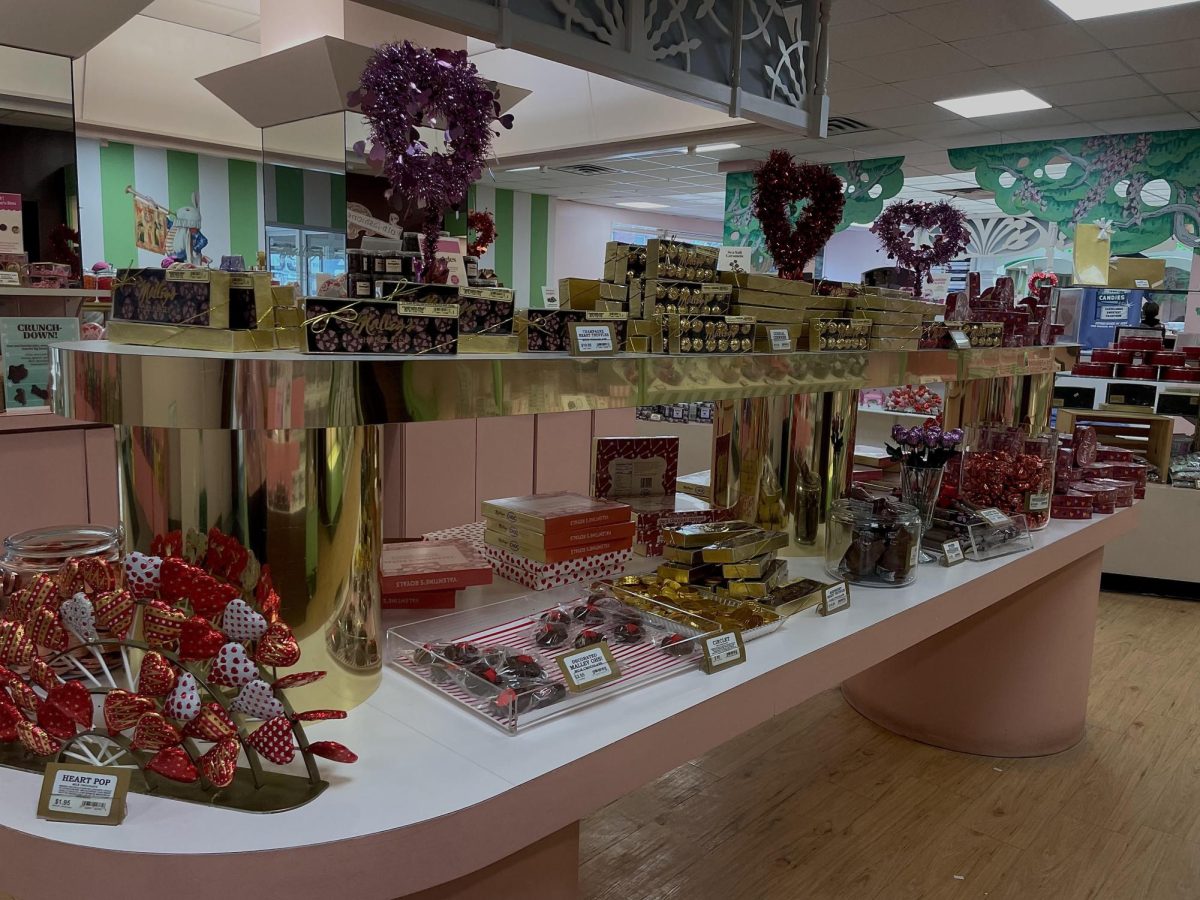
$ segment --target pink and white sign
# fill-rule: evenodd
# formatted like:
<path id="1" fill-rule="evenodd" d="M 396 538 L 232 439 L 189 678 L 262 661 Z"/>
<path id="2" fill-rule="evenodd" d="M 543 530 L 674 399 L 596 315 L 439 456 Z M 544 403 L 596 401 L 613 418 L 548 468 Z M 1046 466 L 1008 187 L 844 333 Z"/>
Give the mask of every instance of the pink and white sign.
<path id="1" fill-rule="evenodd" d="M 24 253 L 22 217 L 22 199 L 20 194 L 8 193 L 0 193 L 0 253 Z"/>

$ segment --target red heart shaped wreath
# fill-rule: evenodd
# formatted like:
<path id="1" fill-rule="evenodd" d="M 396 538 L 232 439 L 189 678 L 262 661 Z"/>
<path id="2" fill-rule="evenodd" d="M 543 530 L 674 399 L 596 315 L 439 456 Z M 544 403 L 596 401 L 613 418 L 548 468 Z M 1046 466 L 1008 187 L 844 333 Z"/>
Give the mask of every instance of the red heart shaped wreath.
<path id="1" fill-rule="evenodd" d="M 482 256 L 497 238 L 494 219 L 491 213 L 487 211 L 475 211 L 468 214 L 468 226 L 469 232 L 473 232 L 475 236 L 473 240 L 469 241 L 469 254 L 476 257 Z"/>
<path id="2" fill-rule="evenodd" d="M 946 202 L 898 201 L 889 205 L 871 227 L 871 231 L 879 237 L 889 257 L 916 274 L 915 295 L 920 298 L 923 284 L 928 280 L 931 267 L 945 265 L 959 255 L 966 247 L 969 240 L 965 214 Z M 927 235 L 937 228 L 938 233 L 931 235 L 932 243 L 923 243 L 918 247 L 913 244 L 911 231 L 905 231 L 905 225 L 914 230 L 923 229 Z"/>
<path id="3" fill-rule="evenodd" d="M 768 159 L 756 170 L 753 197 L 753 212 L 761 225 L 766 244 L 781 277 L 794 280 L 801 279 L 806 264 L 822 249 L 834 232 L 841 219 L 845 200 L 841 181 L 833 171 L 826 166 L 796 163 L 790 151 L 772 150 Z M 793 204 L 803 200 L 809 201 L 794 224 L 789 213 Z"/>

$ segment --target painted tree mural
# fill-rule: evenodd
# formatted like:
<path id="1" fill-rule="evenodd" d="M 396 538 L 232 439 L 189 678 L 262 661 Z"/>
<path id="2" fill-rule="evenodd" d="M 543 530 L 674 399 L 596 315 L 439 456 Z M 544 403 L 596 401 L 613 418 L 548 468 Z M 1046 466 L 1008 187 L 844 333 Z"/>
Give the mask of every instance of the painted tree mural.
<path id="1" fill-rule="evenodd" d="M 1078 222 L 1110 224 L 1113 254 L 1141 252 L 1172 238 L 1192 248 L 1200 248 L 1200 130 L 1118 135 L 1104 135 L 1053 142 L 1033 142 L 948 150 L 950 163 L 958 169 L 973 171 L 980 185 L 995 191 L 997 206 L 1010 215 L 1030 214 L 1058 225 L 1061 232 L 1072 235 Z"/>
<path id="2" fill-rule="evenodd" d="M 842 219 L 837 228 L 840 232 L 853 223 L 866 224 L 872 222 L 882 210 L 884 204 L 899 192 L 905 182 L 902 170 L 903 157 L 886 158 L 829 164 L 830 168 L 843 180 L 846 200 Z M 724 244 L 732 246 L 747 246 L 753 248 L 752 263 L 756 271 L 764 271 L 772 266 L 760 225 L 752 212 L 753 172 L 729 173 L 726 180 L 726 205 L 724 221 Z M 801 207 L 797 207 L 793 214 L 798 218 Z"/>

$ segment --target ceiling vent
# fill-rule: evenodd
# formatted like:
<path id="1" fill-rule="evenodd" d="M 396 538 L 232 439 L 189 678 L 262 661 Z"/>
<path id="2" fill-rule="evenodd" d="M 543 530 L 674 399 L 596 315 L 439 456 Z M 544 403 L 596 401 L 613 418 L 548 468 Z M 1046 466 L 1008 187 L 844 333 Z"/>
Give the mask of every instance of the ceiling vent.
<path id="1" fill-rule="evenodd" d="M 555 167 L 554 171 L 590 177 L 600 175 L 605 175 L 620 174 L 620 170 L 615 169 L 595 164 L 587 163 L 569 165 L 561 167 Z"/>
<path id="2" fill-rule="evenodd" d="M 838 135 L 875 130 L 874 127 L 855 119 L 843 116 L 831 116 L 827 122 L 827 130 L 829 135 Z"/>

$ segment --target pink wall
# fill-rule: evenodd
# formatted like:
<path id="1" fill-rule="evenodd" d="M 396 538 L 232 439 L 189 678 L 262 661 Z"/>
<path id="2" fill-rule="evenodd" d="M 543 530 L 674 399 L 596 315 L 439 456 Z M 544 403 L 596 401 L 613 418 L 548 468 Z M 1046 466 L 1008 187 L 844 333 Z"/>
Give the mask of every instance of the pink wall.
<path id="1" fill-rule="evenodd" d="M 695 233 L 711 234 L 718 240 L 724 230 L 721 220 L 674 216 L 560 200 L 556 204 L 554 255 L 551 261 L 550 274 L 554 280 L 566 277 L 599 278 L 602 274 L 604 246 L 610 239 L 614 225 L 634 225 Z"/>

